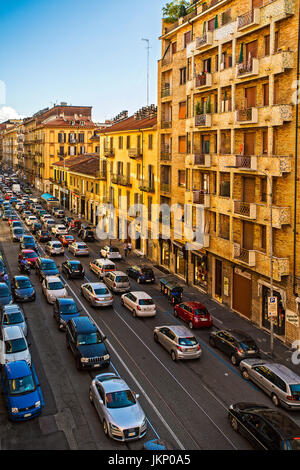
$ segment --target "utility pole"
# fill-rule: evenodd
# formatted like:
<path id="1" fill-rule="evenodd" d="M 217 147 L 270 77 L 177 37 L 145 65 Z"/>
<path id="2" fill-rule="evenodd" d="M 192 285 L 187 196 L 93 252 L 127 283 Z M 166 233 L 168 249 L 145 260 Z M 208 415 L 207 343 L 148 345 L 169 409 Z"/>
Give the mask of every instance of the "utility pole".
<path id="1" fill-rule="evenodd" d="M 142 38 L 142 42 L 143 41 L 147 42 L 147 47 L 146 45 L 147 53 L 147 106 L 149 106 L 149 59 L 150 43 L 149 39 Z"/>

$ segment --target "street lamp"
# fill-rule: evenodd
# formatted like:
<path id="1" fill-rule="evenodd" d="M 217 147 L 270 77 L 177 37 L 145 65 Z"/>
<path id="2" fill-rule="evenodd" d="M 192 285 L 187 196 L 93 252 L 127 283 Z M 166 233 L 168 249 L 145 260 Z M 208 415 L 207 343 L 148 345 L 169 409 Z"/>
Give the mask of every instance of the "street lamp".
<path id="1" fill-rule="evenodd" d="M 270 296 L 273 297 L 273 227 L 272 212 L 272 208 L 273 190 L 272 177 L 266 172 L 262 170 L 243 168 L 238 168 L 238 170 L 243 171 L 249 171 L 262 174 L 266 176 L 268 180 L 270 189 L 269 195 L 270 217 L 270 246 L 269 250 L 270 256 Z M 274 325 L 273 314 L 270 317 L 270 352 L 273 356 L 274 340 Z M 233 166 L 226 166 L 226 168 L 237 169 L 237 167 Z"/>

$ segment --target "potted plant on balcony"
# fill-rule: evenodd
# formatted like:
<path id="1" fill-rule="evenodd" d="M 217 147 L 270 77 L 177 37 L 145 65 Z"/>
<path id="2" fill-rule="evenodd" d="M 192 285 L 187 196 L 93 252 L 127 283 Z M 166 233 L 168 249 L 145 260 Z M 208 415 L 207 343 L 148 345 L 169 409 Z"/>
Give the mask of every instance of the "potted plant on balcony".
<path id="1" fill-rule="evenodd" d="M 195 115 L 198 116 L 204 114 L 203 104 L 200 101 L 196 103 L 195 110 Z"/>
<path id="2" fill-rule="evenodd" d="M 180 18 L 186 15 L 187 13 L 187 8 L 191 5 L 185 0 L 174 0 L 173 2 L 167 3 L 165 7 L 164 6 L 162 10 L 163 12 L 163 18 L 165 23 L 170 23 L 170 24 L 175 22 Z"/>

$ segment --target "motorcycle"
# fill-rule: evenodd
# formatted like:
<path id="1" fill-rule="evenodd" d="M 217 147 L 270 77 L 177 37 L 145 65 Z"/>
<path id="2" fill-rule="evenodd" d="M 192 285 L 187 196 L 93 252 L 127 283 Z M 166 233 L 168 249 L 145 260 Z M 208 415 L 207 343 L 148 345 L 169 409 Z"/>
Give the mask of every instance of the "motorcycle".
<path id="1" fill-rule="evenodd" d="M 30 265 L 28 264 L 19 263 L 19 270 L 22 274 L 29 275 L 30 275 L 31 271 L 30 269 Z"/>

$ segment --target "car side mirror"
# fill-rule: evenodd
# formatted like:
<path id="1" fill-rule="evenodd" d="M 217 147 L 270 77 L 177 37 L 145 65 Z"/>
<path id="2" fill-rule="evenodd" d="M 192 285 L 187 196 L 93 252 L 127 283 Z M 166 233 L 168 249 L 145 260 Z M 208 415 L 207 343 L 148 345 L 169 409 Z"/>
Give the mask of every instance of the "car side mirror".
<path id="1" fill-rule="evenodd" d="M 100 399 L 99 402 L 99 404 L 103 405 L 103 400 Z"/>
<path id="2" fill-rule="evenodd" d="M 103 341 L 107 339 L 106 335 L 103 335 L 102 338 Z"/>
<path id="3" fill-rule="evenodd" d="M 139 394 L 135 394 L 135 398 L 138 399 L 139 399 L 140 394 L 139 396 Z"/>

